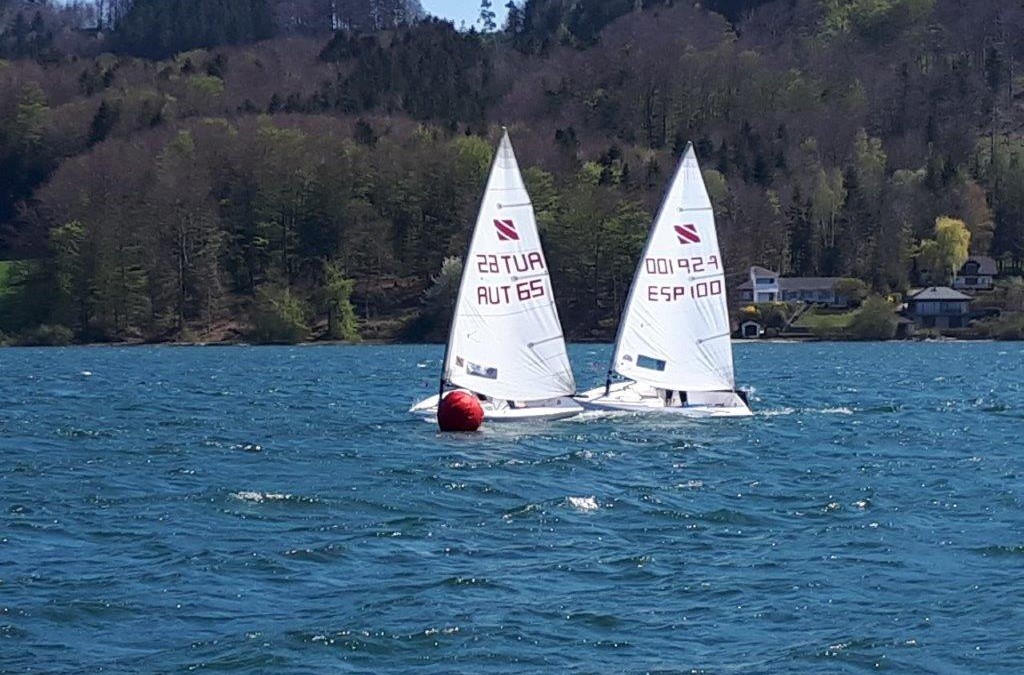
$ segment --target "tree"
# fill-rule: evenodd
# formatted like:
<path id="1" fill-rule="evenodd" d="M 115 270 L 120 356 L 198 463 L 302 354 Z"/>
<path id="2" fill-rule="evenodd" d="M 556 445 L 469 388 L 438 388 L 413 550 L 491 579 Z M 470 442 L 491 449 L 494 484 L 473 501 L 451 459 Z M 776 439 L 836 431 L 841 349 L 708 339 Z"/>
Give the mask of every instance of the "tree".
<path id="1" fill-rule="evenodd" d="M 353 281 L 344 277 L 340 268 L 331 262 L 324 266 L 323 299 L 328 319 L 328 326 L 327 337 L 336 340 L 355 341 L 359 340 L 358 323 L 354 309 L 351 302 L 351 296 L 354 285 Z"/>
<path id="2" fill-rule="evenodd" d="M 870 290 L 867 284 L 863 280 L 852 278 L 841 278 L 835 283 L 834 288 L 836 294 L 846 297 L 852 304 L 857 305 L 861 304 L 864 299 L 868 297 Z"/>
<path id="3" fill-rule="evenodd" d="M 484 33 L 493 33 L 497 28 L 495 21 L 496 15 L 492 8 L 492 0 L 481 0 L 480 9 L 480 14 L 478 22 L 481 26 Z"/>
<path id="4" fill-rule="evenodd" d="M 922 241 L 919 256 L 919 264 L 928 275 L 932 283 L 948 284 L 952 282 L 954 276 L 968 259 L 971 235 L 963 221 L 943 216 L 937 219 L 935 225 L 935 238 Z"/>
<path id="5" fill-rule="evenodd" d="M 507 16 L 505 26 L 505 31 L 515 39 L 523 30 L 523 16 L 522 11 L 514 0 L 510 0 L 505 6 L 507 10 Z"/>
<path id="6" fill-rule="evenodd" d="M 856 340 L 888 340 L 894 338 L 897 327 L 897 319 L 893 305 L 883 298 L 876 296 L 870 296 L 862 305 L 855 315 L 850 325 L 849 334 Z"/>
<path id="7" fill-rule="evenodd" d="M 119 119 L 120 113 L 120 108 L 116 105 L 110 103 L 105 99 L 103 99 L 90 125 L 88 137 L 88 144 L 91 146 L 103 141 L 111 132 Z"/>
<path id="8" fill-rule="evenodd" d="M 199 47 L 213 47 L 218 45 L 247 43 L 268 38 L 273 34 L 273 18 L 267 0 L 180 0 L 171 3 L 164 0 L 134 0 L 125 16 L 117 24 L 113 39 L 118 51 L 148 58 L 158 59 Z"/>
<path id="9" fill-rule="evenodd" d="M 307 320 L 308 312 L 303 302 L 286 288 L 275 286 L 266 286 L 259 289 L 252 317 L 252 340 L 262 344 L 293 344 L 308 339 L 309 329 Z"/>

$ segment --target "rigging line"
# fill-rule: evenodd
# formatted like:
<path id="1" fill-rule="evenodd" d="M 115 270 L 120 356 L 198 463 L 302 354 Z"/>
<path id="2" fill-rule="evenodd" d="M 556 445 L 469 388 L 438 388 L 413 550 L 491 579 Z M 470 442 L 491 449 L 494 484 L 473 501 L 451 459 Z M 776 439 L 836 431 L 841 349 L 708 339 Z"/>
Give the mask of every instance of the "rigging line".
<path id="1" fill-rule="evenodd" d="M 722 277 L 724 280 L 725 276 L 722 272 L 713 272 L 708 274 L 693 276 L 691 276 L 687 279 L 690 281 L 697 281 L 705 279 L 712 279 Z"/>
<path id="2" fill-rule="evenodd" d="M 538 278 L 544 278 L 549 276 L 547 271 L 543 271 L 534 274 L 521 276 L 510 276 L 511 281 L 515 282 L 523 280 L 528 280 Z"/>
<path id="3" fill-rule="evenodd" d="M 722 334 L 712 336 L 697 340 L 698 344 L 700 344 L 725 337 L 731 337 L 731 333 L 727 332 Z"/>
<path id="4" fill-rule="evenodd" d="M 531 349 L 539 345 L 558 340 L 563 339 L 564 336 L 562 334 L 558 334 L 558 335 L 547 338 L 533 342 L 528 345 Z"/>
<path id="5" fill-rule="evenodd" d="M 543 309 L 549 307 L 554 306 L 554 302 L 543 305 L 539 305 L 517 311 L 498 314 L 485 314 L 479 311 L 478 313 L 480 317 L 495 318 L 508 317 L 535 311 L 539 309 Z"/>

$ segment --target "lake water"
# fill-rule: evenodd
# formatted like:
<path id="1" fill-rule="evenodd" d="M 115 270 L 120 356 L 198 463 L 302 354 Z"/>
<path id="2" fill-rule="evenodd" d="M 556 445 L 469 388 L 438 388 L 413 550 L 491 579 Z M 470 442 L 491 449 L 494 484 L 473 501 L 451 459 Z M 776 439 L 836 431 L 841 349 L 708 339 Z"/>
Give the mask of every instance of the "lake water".
<path id="1" fill-rule="evenodd" d="M 1024 344 L 902 344 L 743 344 L 736 347 L 739 382 L 754 387 L 754 419 L 693 421 L 636 416 L 592 416 L 546 424 L 494 427 L 473 435 L 445 435 L 404 413 L 411 403 L 433 392 L 441 347 L 172 348 L 0 350 L 0 672 L 389 672 L 768 673 L 1020 673 L 1024 667 Z M 608 347 L 574 346 L 571 351 L 581 389 L 602 382 Z"/>

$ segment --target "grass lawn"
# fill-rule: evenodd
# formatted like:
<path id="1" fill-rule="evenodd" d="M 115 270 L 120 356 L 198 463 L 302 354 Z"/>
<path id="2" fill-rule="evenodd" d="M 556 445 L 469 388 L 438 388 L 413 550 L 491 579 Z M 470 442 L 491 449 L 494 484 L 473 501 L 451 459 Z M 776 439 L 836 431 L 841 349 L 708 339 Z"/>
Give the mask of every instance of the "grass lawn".
<path id="1" fill-rule="evenodd" d="M 855 313 L 853 312 L 834 314 L 819 313 L 815 311 L 810 311 L 798 319 L 793 325 L 797 327 L 807 328 L 813 330 L 822 330 L 826 331 L 841 330 L 848 328 L 852 321 Z"/>

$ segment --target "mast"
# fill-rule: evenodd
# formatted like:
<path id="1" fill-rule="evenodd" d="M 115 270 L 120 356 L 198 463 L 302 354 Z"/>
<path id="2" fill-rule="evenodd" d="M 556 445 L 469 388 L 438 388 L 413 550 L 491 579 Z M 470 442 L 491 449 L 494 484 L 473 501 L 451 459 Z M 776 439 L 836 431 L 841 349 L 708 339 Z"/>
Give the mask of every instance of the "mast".
<path id="1" fill-rule="evenodd" d="M 458 309 L 461 305 L 463 292 L 468 280 L 466 272 L 468 261 L 468 254 L 472 247 L 478 223 L 474 223 L 470 240 L 463 258 L 462 271 L 459 287 L 451 315 L 448 334 L 441 366 L 439 385 L 439 401 L 443 397 L 444 387 L 448 378 L 447 366 L 454 334 Z M 478 214 L 483 210 L 487 197 L 487 185 L 478 208 Z M 504 141 L 508 135 L 507 127 L 501 126 Z M 498 162 L 498 152 L 496 152 L 492 168 Z"/>
<path id="2" fill-rule="evenodd" d="M 689 391 L 723 391 L 735 389 L 733 367 L 724 271 L 711 202 L 692 145 L 688 144 L 661 205 L 640 259 L 620 325 L 609 371 L 659 389 Z"/>
<path id="3" fill-rule="evenodd" d="M 655 236 L 658 223 L 660 222 L 669 203 L 669 196 L 683 169 L 685 156 L 693 150 L 693 143 L 688 141 L 683 153 L 663 198 L 654 220 L 651 225 L 643 250 L 638 260 L 631 285 L 617 329 L 616 338 L 610 358 L 606 381 L 606 397 L 610 392 L 610 386 L 613 375 L 617 373 L 615 369 L 615 363 L 623 333 L 624 328 L 627 322 L 635 291 Z"/>
<path id="4" fill-rule="evenodd" d="M 575 384 L 553 295 L 549 271 L 540 239 L 532 204 L 518 165 L 507 131 L 505 129 L 492 166 L 467 253 L 449 333 L 439 391 L 447 385 L 463 388 L 498 399 L 530 401 L 570 395 L 575 392 Z"/>

